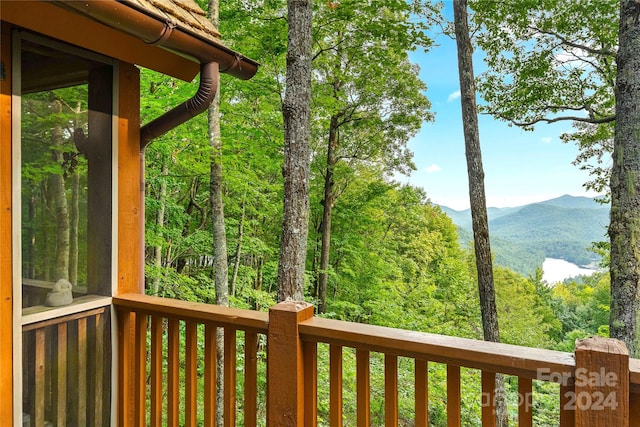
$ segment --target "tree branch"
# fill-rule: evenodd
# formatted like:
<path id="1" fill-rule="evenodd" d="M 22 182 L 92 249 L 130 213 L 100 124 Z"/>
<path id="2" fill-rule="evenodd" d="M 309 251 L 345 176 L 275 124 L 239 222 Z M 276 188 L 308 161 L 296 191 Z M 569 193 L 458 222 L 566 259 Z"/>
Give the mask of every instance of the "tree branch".
<path id="1" fill-rule="evenodd" d="M 614 51 L 607 49 L 597 49 L 584 45 L 573 42 L 569 40 L 557 33 L 549 30 L 543 30 L 534 26 L 528 26 L 528 28 L 534 31 L 544 34 L 549 35 L 558 39 L 564 44 L 571 47 L 584 50 L 589 53 L 596 55 L 611 56 L 615 56 L 616 53 Z"/>
<path id="2" fill-rule="evenodd" d="M 615 115 L 603 117 L 598 119 L 589 117 L 567 116 L 561 116 L 553 118 L 545 118 L 547 117 L 540 118 L 527 122 L 520 122 L 508 117 L 503 114 L 493 112 L 495 113 L 489 113 L 520 127 L 525 127 L 532 126 L 535 124 L 543 122 L 546 123 L 553 123 L 563 121 L 572 121 L 588 123 L 593 124 L 598 124 L 609 123 L 615 121 L 616 117 Z"/>

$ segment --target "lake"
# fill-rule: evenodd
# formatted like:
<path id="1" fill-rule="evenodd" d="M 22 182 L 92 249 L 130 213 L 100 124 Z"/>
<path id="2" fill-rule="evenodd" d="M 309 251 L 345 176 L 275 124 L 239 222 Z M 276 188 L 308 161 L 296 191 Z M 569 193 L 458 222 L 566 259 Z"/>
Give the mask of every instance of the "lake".
<path id="1" fill-rule="evenodd" d="M 596 269 L 585 268 L 561 259 L 545 258 L 542 266 L 543 270 L 543 280 L 552 285 L 563 281 L 568 278 L 575 277 L 581 275 L 590 275 L 596 272 Z"/>

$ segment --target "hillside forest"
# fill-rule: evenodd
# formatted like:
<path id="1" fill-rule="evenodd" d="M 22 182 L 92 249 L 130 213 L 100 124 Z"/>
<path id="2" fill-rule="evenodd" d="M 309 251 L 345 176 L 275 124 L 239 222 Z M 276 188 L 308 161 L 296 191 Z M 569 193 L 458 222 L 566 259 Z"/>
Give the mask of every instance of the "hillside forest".
<path id="1" fill-rule="evenodd" d="M 428 1 L 380 0 L 314 1 L 309 148 L 309 214 L 303 297 L 315 305 L 318 316 L 482 340 L 483 333 L 473 239 L 456 213 L 429 202 L 429 188 L 418 188 L 396 179 L 416 169 L 407 144 L 425 122 L 437 120 L 430 110 L 429 91 L 409 57 L 411 51 L 437 49 L 435 37 L 452 37 L 452 24 L 442 16 L 442 4 Z M 284 0 L 228 1 L 219 2 L 219 28 L 226 45 L 262 63 L 258 75 L 246 82 L 222 75 L 218 100 L 220 133 L 211 137 L 209 117 L 203 113 L 153 142 L 145 151 L 146 291 L 151 295 L 211 303 L 227 303 L 234 307 L 265 310 L 276 303 L 284 192 L 283 167 L 285 163 L 283 111 L 287 57 L 287 6 Z M 483 50 L 488 71 L 476 76 L 480 112 L 527 129 L 564 119 L 574 126 L 562 139 L 581 148 L 574 165 L 592 172 L 587 187 L 610 195 L 604 200 L 618 207 L 608 160 L 614 147 L 616 101 L 615 88 L 620 2 L 611 0 L 529 2 L 525 0 L 469 2 L 474 47 Z M 595 216 L 579 215 L 580 238 L 557 232 L 552 243 L 533 233 L 549 223 L 559 224 L 561 206 L 529 206 L 518 212 L 490 216 L 496 246 L 510 238 L 494 261 L 495 298 L 502 342 L 572 352 L 576 338 L 610 334 L 610 254 L 600 208 Z M 185 83 L 142 68 L 141 123 L 146 123 L 195 94 L 199 81 Z M 601 272 L 550 286 L 542 280 L 542 259 L 556 256 L 564 243 L 579 264 L 600 260 Z M 77 121 L 83 95 L 72 87 L 39 101 L 61 100 L 56 120 Z M 557 412 L 556 392 L 536 386 L 535 425 L 552 425 Z M 434 383 L 429 417 L 434 425 L 442 424 L 445 403 L 441 381 Z M 73 173 L 58 166 L 38 169 L 62 178 L 71 205 Z M 474 426 L 479 419 L 479 403 L 463 401 L 463 423 Z M 216 288 L 222 238 L 225 245 L 221 260 L 228 272 L 225 289 Z M 383 415 L 382 396 L 372 396 L 372 421 Z M 73 148 L 59 150 L 63 166 L 75 158 Z M 538 225 L 522 230 L 517 214 L 534 219 Z M 470 373 L 466 388 L 479 381 L 477 373 Z M 444 371 L 436 366 L 430 374 L 443 379 Z M 219 192 L 222 204 L 215 204 L 214 192 Z M 345 417 L 354 416 L 352 408 L 345 408 Z M 213 239 L 215 226 L 224 228 Z"/>

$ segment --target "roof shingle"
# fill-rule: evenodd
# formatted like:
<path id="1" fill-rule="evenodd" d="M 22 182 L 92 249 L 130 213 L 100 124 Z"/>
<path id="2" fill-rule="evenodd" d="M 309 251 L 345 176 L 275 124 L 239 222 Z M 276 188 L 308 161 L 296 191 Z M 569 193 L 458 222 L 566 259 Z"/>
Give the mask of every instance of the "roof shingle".
<path id="1" fill-rule="evenodd" d="M 220 34 L 208 19 L 206 13 L 192 0 L 127 0 L 127 3 L 133 4 L 139 8 L 150 11 L 157 15 L 163 16 L 167 19 L 175 22 L 180 26 L 190 30 L 206 40 L 220 41 Z"/>

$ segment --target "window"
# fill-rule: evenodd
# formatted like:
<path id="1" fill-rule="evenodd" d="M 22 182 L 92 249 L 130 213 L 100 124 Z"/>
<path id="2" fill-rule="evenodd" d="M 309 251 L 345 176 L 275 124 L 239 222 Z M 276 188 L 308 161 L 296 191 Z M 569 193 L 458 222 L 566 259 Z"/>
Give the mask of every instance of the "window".
<path id="1" fill-rule="evenodd" d="M 112 105 L 113 67 L 90 56 L 84 56 L 61 45 L 53 46 L 35 37 L 23 37 L 21 45 L 21 112 L 20 129 L 22 301 L 23 308 L 68 306 L 74 299 L 89 295 L 111 295 L 112 200 Z"/>
<path id="2" fill-rule="evenodd" d="M 22 380 L 14 383 L 15 394 L 22 396 L 15 413 L 22 412 L 24 425 L 86 425 L 109 426 L 111 418 L 111 319 L 109 306 L 112 287 L 113 255 L 113 178 L 114 160 L 113 123 L 114 63 L 103 57 L 27 33 L 16 31 L 14 35 L 12 122 L 13 126 L 13 170 L 14 230 L 14 260 L 14 296 L 22 295 L 22 307 L 13 312 L 19 326 L 14 331 L 14 351 L 17 369 L 22 370 Z"/>

